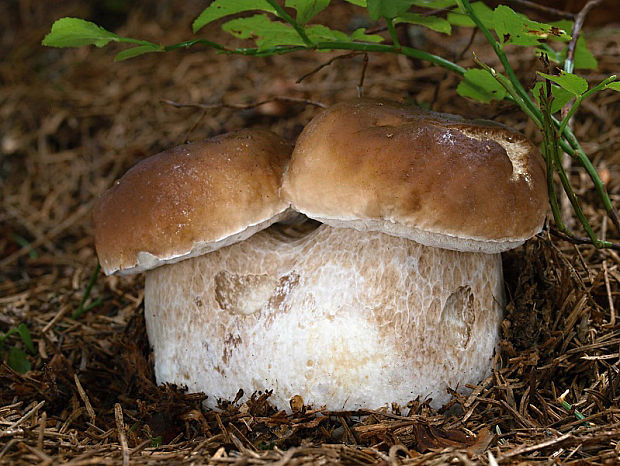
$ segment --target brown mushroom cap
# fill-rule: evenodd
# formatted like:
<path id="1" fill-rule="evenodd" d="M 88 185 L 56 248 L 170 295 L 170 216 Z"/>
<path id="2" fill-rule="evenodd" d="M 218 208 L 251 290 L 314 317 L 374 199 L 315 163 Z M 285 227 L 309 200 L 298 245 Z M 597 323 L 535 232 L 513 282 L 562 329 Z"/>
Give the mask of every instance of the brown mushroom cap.
<path id="1" fill-rule="evenodd" d="M 291 199 L 294 208 L 310 217 L 330 225 L 382 232 L 411 239 L 424 245 L 464 251 L 499 252 L 517 246 L 541 230 L 547 207 L 545 164 L 537 148 L 517 131 L 486 121 L 468 121 L 456 116 L 431 112 L 387 101 L 362 99 L 338 104 L 321 113 L 308 124 L 298 139 L 283 186 L 284 197 Z"/>
<path id="2" fill-rule="evenodd" d="M 283 216 L 289 204 L 278 197 L 282 174 L 289 159 L 291 148 L 282 138 L 267 130 L 241 130 L 197 143 L 179 146 L 145 159 L 132 168 L 111 188 L 100 197 L 94 209 L 95 236 L 96 248 L 103 269 L 107 275 L 119 271 L 124 274 L 138 272 L 206 253 L 244 239 L 275 222 Z"/>

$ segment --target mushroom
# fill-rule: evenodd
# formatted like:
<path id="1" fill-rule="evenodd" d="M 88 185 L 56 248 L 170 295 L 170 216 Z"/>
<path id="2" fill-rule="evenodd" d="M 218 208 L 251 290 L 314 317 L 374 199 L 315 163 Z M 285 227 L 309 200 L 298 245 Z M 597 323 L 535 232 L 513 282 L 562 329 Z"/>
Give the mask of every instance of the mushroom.
<path id="1" fill-rule="evenodd" d="M 150 342 L 153 347 L 157 382 L 172 382 L 208 394 L 207 405 L 215 407 L 218 399 L 233 399 L 240 388 L 247 392 L 273 390 L 271 401 L 282 410 L 293 396 L 300 395 L 305 403 L 332 409 L 376 408 L 394 402 L 404 405 L 418 396 L 431 398 L 435 408 L 449 400 L 448 387 L 464 390 L 466 384 L 476 383 L 490 371 L 503 307 L 503 285 L 500 252 L 518 245 L 541 229 L 546 209 L 546 181 L 543 160 L 534 146 L 516 131 L 490 122 L 469 122 L 454 116 L 427 112 L 386 101 L 359 100 L 331 106 L 308 124 L 300 136 L 285 174 L 280 178 L 287 162 L 286 144 L 267 133 L 241 132 L 154 156 L 129 171 L 99 202 L 95 212 L 97 250 L 106 273 L 146 270 L 145 317 Z M 290 207 L 317 222 L 290 224 Z"/>

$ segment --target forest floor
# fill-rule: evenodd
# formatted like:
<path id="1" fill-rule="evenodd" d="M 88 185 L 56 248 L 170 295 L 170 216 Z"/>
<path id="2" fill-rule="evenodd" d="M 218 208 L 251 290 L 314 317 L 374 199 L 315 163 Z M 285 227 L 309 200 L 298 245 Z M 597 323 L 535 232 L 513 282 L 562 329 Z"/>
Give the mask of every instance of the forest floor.
<path id="1" fill-rule="evenodd" d="M 268 127 L 292 142 L 319 108 L 283 100 L 252 108 L 253 103 L 279 95 L 329 104 L 356 96 L 363 63 L 362 55 L 339 59 L 297 84 L 298 79 L 340 53 L 306 53 L 262 59 L 226 56 L 198 48 L 114 63 L 110 49 L 47 49 L 38 45 L 54 19 L 65 15 L 94 19 L 122 34 L 170 43 L 190 37 L 189 23 L 202 9 L 203 1 L 141 2 L 140 8 L 117 12 L 100 10 L 101 2 L 3 2 L 0 6 L 0 328 L 0 336 L 18 328 L 0 347 L 0 463 L 19 464 L 149 464 L 162 460 L 170 463 L 281 464 L 427 464 L 516 463 L 611 464 L 620 461 L 620 259 L 618 252 L 563 242 L 546 230 L 519 248 L 503 255 L 508 303 L 494 371 L 465 397 L 456 393 L 449 405 L 434 411 L 425 400 L 414 400 L 407 406 L 355 412 L 329 412 L 305 407 L 290 413 L 275 411 L 265 394 L 223 404 L 221 411 L 206 410 L 201 403 L 205 396 L 155 384 L 143 317 L 143 275 L 123 277 L 97 275 L 86 301 L 82 302 L 96 267 L 91 211 L 96 198 L 137 161 L 174 145 L 245 127 Z M 364 95 L 410 102 L 472 118 L 495 119 L 515 127 L 540 143 L 536 128 L 513 106 L 506 104 L 481 105 L 456 96 L 457 76 L 402 57 L 371 54 L 363 85 Z M 575 132 L 605 181 L 615 205 L 620 206 L 620 93 L 604 92 L 587 102 L 574 120 Z M 497 63 L 479 36 L 469 48 L 470 31 L 459 30 L 451 38 L 415 29 L 410 39 L 425 49 L 470 65 L 472 50 L 493 66 Z M 585 73 L 595 83 L 620 70 L 620 24 L 585 30 L 591 50 L 599 61 L 599 69 Z M 570 178 L 597 233 L 617 241 L 620 235 L 605 218 L 585 171 L 573 166 Z M 541 66 L 528 50 L 511 49 L 511 58 L 524 83 L 532 82 Z M 326 22 L 344 27 L 358 20 L 351 7 L 335 4 Z M 164 101 L 215 104 L 211 109 L 177 108 Z M 215 26 L 207 34 L 219 37 Z"/>

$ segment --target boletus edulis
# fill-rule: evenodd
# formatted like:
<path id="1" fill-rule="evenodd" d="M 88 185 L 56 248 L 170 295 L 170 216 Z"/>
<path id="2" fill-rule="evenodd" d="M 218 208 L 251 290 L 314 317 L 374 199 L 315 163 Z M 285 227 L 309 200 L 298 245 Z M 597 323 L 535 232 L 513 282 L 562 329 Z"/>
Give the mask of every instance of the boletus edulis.
<path id="1" fill-rule="evenodd" d="M 504 300 L 500 252 L 518 246 L 541 229 L 547 206 L 545 167 L 539 151 L 520 133 L 495 123 L 471 121 L 379 100 L 358 100 L 336 105 L 320 113 L 301 133 L 291 157 L 289 146 L 275 134 L 259 130 L 240 131 L 195 144 L 181 146 L 141 161 L 100 198 L 95 211 L 96 247 L 105 273 L 130 273 L 146 270 L 145 315 L 149 339 L 153 348 L 157 381 L 174 383 L 208 394 L 207 405 L 214 407 L 219 399 L 233 399 L 236 393 L 273 390 L 271 400 L 278 408 L 287 408 L 292 397 L 299 394 L 305 403 L 332 409 L 376 408 L 395 402 L 403 405 L 419 396 L 437 407 L 449 401 L 448 387 L 458 389 L 481 380 L 491 369 Z"/>

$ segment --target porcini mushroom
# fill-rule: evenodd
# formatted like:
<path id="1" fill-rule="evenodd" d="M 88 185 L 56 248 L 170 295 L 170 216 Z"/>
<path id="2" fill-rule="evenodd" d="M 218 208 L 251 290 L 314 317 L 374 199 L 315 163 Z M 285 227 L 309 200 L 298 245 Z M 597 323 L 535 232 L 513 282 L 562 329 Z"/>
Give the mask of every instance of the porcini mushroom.
<path id="1" fill-rule="evenodd" d="M 489 372 L 503 306 L 500 252 L 520 244 L 541 229 L 546 209 L 545 167 L 536 148 L 517 132 L 496 124 L 466 121 L 453 116 L 426 112 L 385 101 L 362 100 L 339 104 L 321 113 L 305 128 L 298 141 L 283 182 L 280 178 L 288 159 L 284 143 L 262 133 L 241 132 L 198 146 L 185 146 L 149 159 L 130 171 L 100 201 L 95 213 L 97 249 L 105 272 L 149 270 L 146 277 L 145 310 L 147 329 L 154 352 L 157 381 L 186 385 L 190 391 L 205 391 L 210 407 L 220 398 L 232 399 L 238 391 L 273 390 L 272 403 L 285 409 L 293 396 L 300 395 L 305 403 L 335 409 L 375 408 L 395 401 L 402 405 L 419 396 L 432 397 L 434 406 L 440 406 L 450 398 L 446 390 L 477 382 Z M 287 215 L 289 206 L 323 224 L 300 231 L 275 223 Z M 241 149 L 235 149 L 240 134 L 247 138 Z"/>

